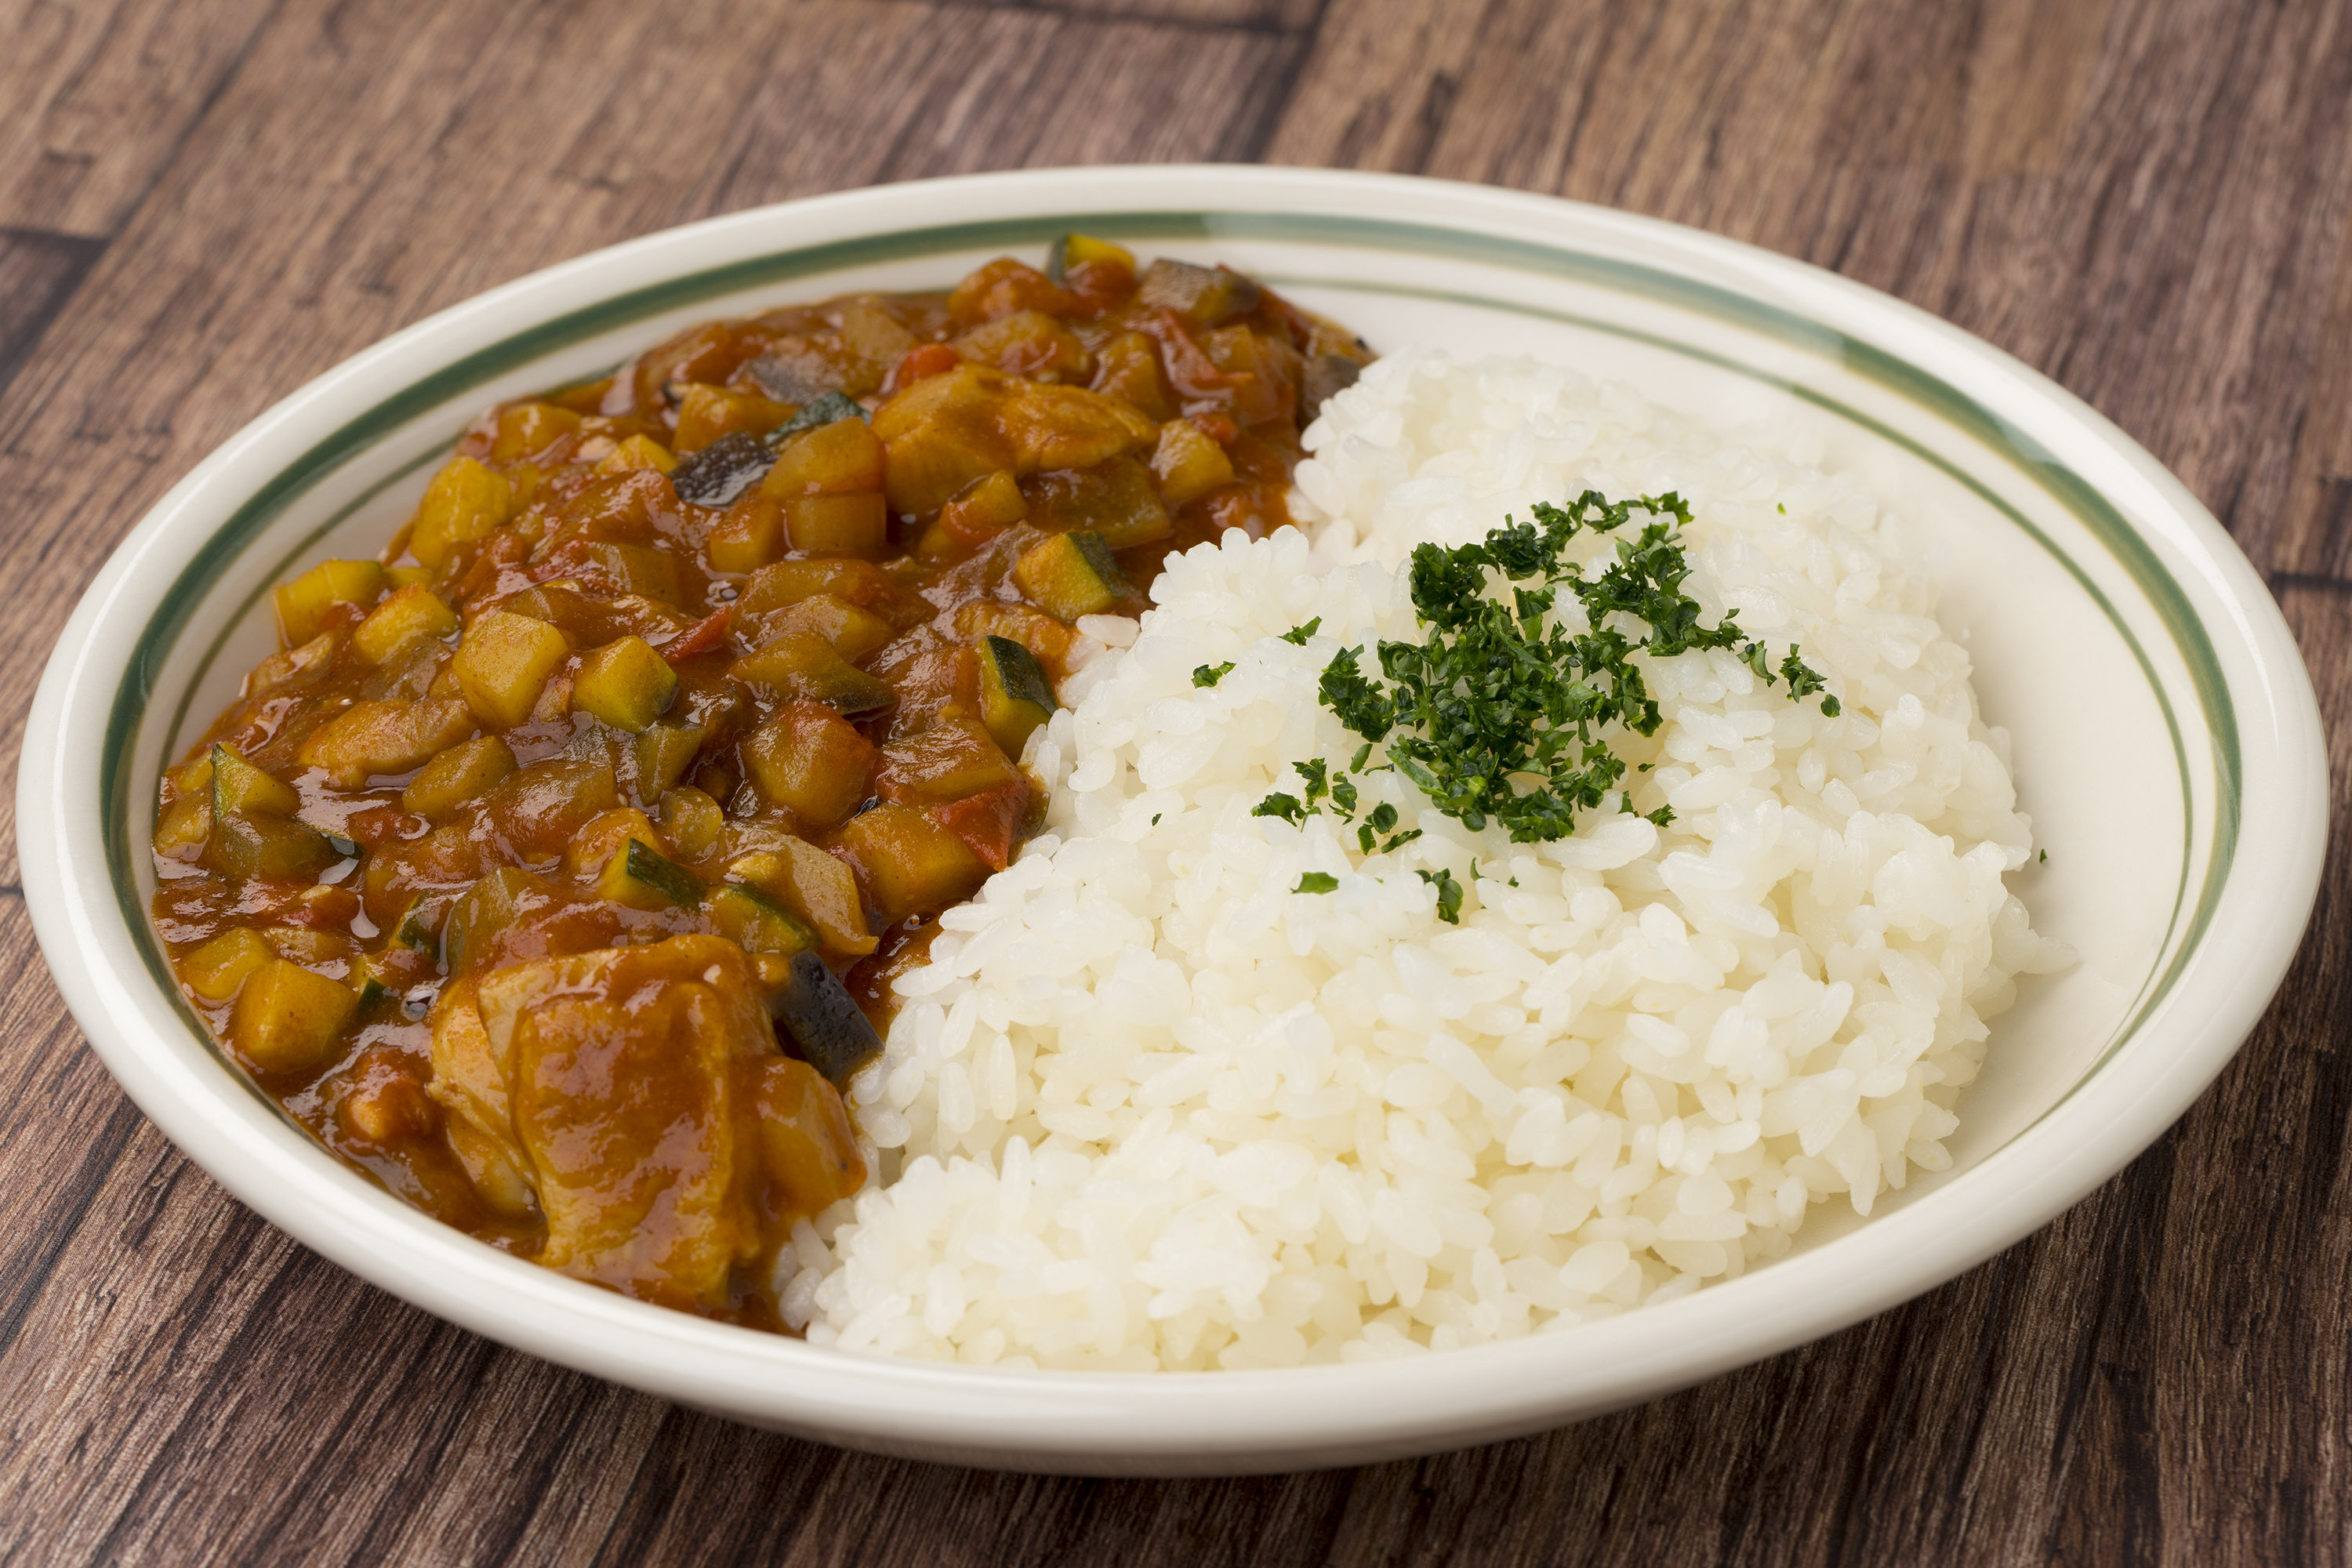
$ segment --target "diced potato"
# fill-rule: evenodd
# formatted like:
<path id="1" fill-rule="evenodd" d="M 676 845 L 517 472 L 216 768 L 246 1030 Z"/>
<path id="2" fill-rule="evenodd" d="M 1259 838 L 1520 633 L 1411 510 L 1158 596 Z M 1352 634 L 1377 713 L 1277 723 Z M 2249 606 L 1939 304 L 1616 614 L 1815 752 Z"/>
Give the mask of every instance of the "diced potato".
<path id="1" fill-rule="evenodd" d="M 1023 476 L 1050 469 L 1086 468 L 1150 445 L 1157 439 L 1157 426 L 1135 406 L 1086 388 L 1016 382 L 999 418 L 1017 457 L 1011 466 Z"/>
<path id="2" fill-rule="evenodd" d="M 958 610 L 954 625 L 959 635 L 974 641 L 988 636 L 1003 637 L 1027 648 L 1049 672 L 1062 668 L 1077 636 L 1067 625 L 1028 605 L 975 600 Z"/>
<path id="3" fill-rule="evenodd" d="M 873 952 L 879 942 L 869 929 L 854 874 L 843 860 L 802 839 L 790 838 L 777 850 L 759 852 L 736 858 L 729 867 L 730 876 L 756 885 L 782 901 L 815 929 L 824 947 L 839 952 L 860 955 Z"/>
<path id="4" fill-rule="evenodd" d="M 1009 258 L 998 258 L 962 278 L 950 296 L 950 313 L 956 321 L 968 324 L 994 319 L 1027 309 L 1070 312 L 1083 308 L 1077 300 L 1042 271 Z"/>
<path id="5" fill-rule="evenodd" d="M 1018 776 L 1013 765 L 980 722 L 950 712 L 916 734 L 895 741 L 882 747 L 876 792 L 882 799 L 926 804 L 944 804 L 1005 784 Z"/>
<path id="6" fill-rule="evenodd" d="M 978 649 L 982 722 L 1005 755 L 1018 760 L 1031 734 L 1047 721 L 1056 705 L 1052 688 L 1034 657 L 1019 644 L 1001 637 L 985 637 Z"/>
<path id="7" fill-rule="evenodd" d="M 409 772 L 462 741 L 476 729 L 474 715 L 465 701 L 428 699 L 413 701 L 357 701 L 305 738 L 296 756 L 302 764 L 322 770 L 338 788 L 363 788 L 373 776 Z"/>
<path id="8" fill-rule="evenodd" d="M 780 902 L 755 887 L 730 883 L 710 890 L 704 899 L 703 910 L 719 933 L 748 952 L 790 955 L 816 946 L 816 933 Z"/>
<path id="9" fill-rule="evenodd" d="M 640 434 L 625 438 L 596 464 L 596 472 L 610 474 L 643 469 L 667 474 L 677 467 L 677 459 L 668 449 L 649 437 Z"/>
<path id="10" fill-rule="evenodd" d="M 429 586 L 436 580 L 437 574 L 432 569 L 420 566 L 392 566 L 384 569 L 386 580 L 395 591 L 411 586 Z"/>
<path id="11" fill-rule="evenodd" d="M 793 405 L 749 392 L 734 391 L 707 384 L 688 384 L 680 401 L 673 449 L 681 457 L 693 453 L 730 433 L 763 434 L 784 424 L 794 413 Z"/>
<path id="12" fill-rule="evenodd" d="M 617 595 L 635 595 L 668 605 L 677 605 L 683 593 L 677 560 L 664 552 L 646 545 L 614 542 L 589 542 L 572 543 L 563 548 L 566 555 L 585 570 L 608 581 Z"/>
<path id="13" fill-rule="evenodd" d="M 308 642 L 320 633 L 330 609 L 338 603 L 371 605 L 385 588 L 384 570 L 373 561 L 328 560 L 274 590 L 274 602 L 282 647 L 290 648 Z"/>
<path id="14" fill-rule="evenodd" d="M 566 847 L 564 863 L 567 875 L 577 880 L 593 880 L 603 874 L 611 859 L 633 838 L 657 851 L 664 847 L 664 841 L 645 812 L 634 807 L 619 807 L 599 816 L 582 828 Z"/>
<path id="15" fill-rule="evenodd" d="M 872 743 L 833 710 L 816 700 L 799 700 L 777 712 L 745 739 L 740 749 L 763 800 L 786 807 L 810 827 L 824 828 L 844 820 L 867 798 L 877 752 Z"/>
<path id="16" fill-rule="evenodd" d="M 705 541 L 705 554 L 712 570 L 728 573 L 752 573 L 776 560 L 785 550 L 783 510 L 776 501 L 755 491 L 739 498 L 724 510 Z"/>
<path id="17" fill-rule="evenodd" d="M 731 670 L 735 678 L 772 695 L 814 699 L 854 716 L 884 711 L 897 700 L 896 691 L 887 683 L 847 662 L 825 640 L 806 634 L 786 634 L 736 662 Z"/>
<path id="18" fill-rule="evenodd" d="M 1152 338 L 1138 331 L 1118 333 L 1097 350 L 1097 370 L 1091 389 L 1127 403 L 1151 419 L 1162 421 L 1175 417 L 1178 411 L 1162 373 L 1158 348 Z"/>
<path id="19" fill-rule="evenodd" d="M 780 501 L 784 534 L 792 549 L 812 554 L 876 559 L 887 551 L 888 541 L 888 511 L 885 497 L 877 491 L 849 494 L 789 497 Z"/>
<path id="20" fill-rule="evenodd" d="M 153 840 L 155 854 L 167 858 L 184 861 L 199 854 L 212 829 L 212 816 L 208 792 L 186 796 L 163 808 L 159 816 Z"/>
<path id="21" fill-rule="evenodd" d="M 402 808 L 436 822 L 446 821 L 463 803 L 479 796 L 516 770 L 517 762 L 509 747 L 496 735 L 485 735 L 452 747 L 434 758 L 402 792 Z"/>
<path id="22" fill-rule="evenodd" d="M 560 854 L 590 821 L 622 804 L 614 768 L 607 763 L 561 757 L 540 761 L 507 778 L 486 795 L 484 809 L 507 843 L 525 858 Z"/>
<path id="23" fill-rule="evenodd" d="M 762 1166 L 771 1184 L 768 1206 L 780 1222 L 813 1216 L 863 1187 L 866 1173 L 845 1109 L 837 1091 L 810 1064 L 781 1056 L 761 1064 L 756 1102 L 761 1123 Z"/>
<path id="24" fill-rule="evenodd" d="M 1056 319 L 1034 310 L 1016 312 L 974 328 L 953 340 L 952 348 L 967 359 L 1013 374 L 1043 381 L 1083 384 L 1092 372 L 1093 360 L 1082 342 Z"/>
<path id="25" fill-rule="evenodd" d="M 547 402 L 530 401 L 509 405 L 499 412 L 490 456 L 493 461 L 505 466 L 537 455 L 581 426 L 581 415 Z"/>
<path id="26" fill-rule="evenodd" d="M 572 651 L 562 633 L 543 622 L 500 609 L 482 615 L 467 631 L 452 664 L 466 700 L 486 724 L 510 729 L 529 719 L 547 681 Z"/>
<path id="27" fill-rule="evenodd" d="M 887 802 L 850 820 L 841 830 L 838 842 L 858 868 L 868 900 L 886 923 L 895 923 L 919 912 L 942 909 L 967 900 L 987 878 L 988 868 L 965 842 L 915 805 Z"/>
<path id="28" fill-rule="evenodd" d="M 882 490 L 885 478 L 885 447 L 863 419 L 843 418 L 823 425 L 787 439 L 762 484 L 762 493 L 780 501 L 796 498 L 841 495 Z"/>
<path id="29" fill-rule="evenodd" d="M 444 467 L 430 482 L 409 534 L 409 551 L 424 566 L 439 570 L 452 547 L 478 542 L 509 519 L 513 490 L 504 477 L 471 458 L 458 457 Z"/>
<path id="30" fill-rule="evenodd" d="M 1150 464 L 1168 504 L 1180 507 L 1235 478 L 1234 468 L 1223 448 L 1188 420 L 1175 419 L 1163 425 Z"/>
<path id="31" fill-rule="evenodd" d="M 595 887 L 599 898 L 639 909 L 693 908 L 702 900 L 705 890 L 700 879 L 676 864 L 642 839 L 632 836 L 607 861 Z"/>
<path id="32" fill-rule="evenodd" d="M 821 593 L 808 596 L 778 613 L 763 627 L 770 637 L 799 635 L 817 637 L 832 646 L 845 658 L 855 664 L 891 643 L 896 634 L 888 621 L 830 594 Z"/>
<path id="33" fill-rule="evenodd" d="M 1027 503 L 1012 471 L 1001 469 L 971 482 L 942 506 L 938 522 L 956 547 L 968 551 L 978 549 L 1001 531 L 1026 517 Z"/>
<path id="34" fill-rule="evenodd" d="M 583 658 L 573 681 L 571 702 L 575 710 L 587 711 L 604 722 L 632 732 L 644 731 L 674 701 L 679 682 L 676 671 L 648 642 L 635 636 L 625 637 L 590 652 Z"/>
<path id="35" fill-rule="evenodd" d="M 1105 613 L 1132 592 L 1100 534 L 1089 530 L 1053 536 L 1024 553 L 1013 570 L 1013 581 L 1034 605 L 1059 619 L 1074 622 L 1082 616 Z"/>
<path id="36" fill-rule="evenodd" d="M 1089 530 L 1098 533 L 1111 550 L 1122 550 L 1167 537 L 1172 531 L 1173 523 L 1148 468 L 1139 459 L 1121 455 L 1086 468 L 1059 469 L 1024 479 L 1023 486 L 1033 522 L 1050 533 Z"/>
<path id="37" fill-rule="evenodd" d="M 209 751 L 209 785 L 212 807 L 218 815 L 254 815 L 289 817 L 300 808 L 300 798 L 293 788 L 249 763 L 226 745 L 215 744 Z"/>
<path id="38" fill-rule="evenodd" d="M 362 621 L 352 633 L 353 647 L 373 664 L 384 665 L 422 638 L 444 638 L 459 628 L 459 619 L 446 603 L 422 585 L 399 586 Z"/>
<path id="39" fill-rule="evenodd" d="M 220 935 L 182 958 L 177 964 L 182 980 L 201 997 L 215 1003 L 229 1002 L 250 974 L 277 959 L 277 953 L 260 935 L 249 929 L 240 927 Z"/>
<path id="40" fill-rule="evenodd" d="M 661 799 L 661 826 L 663 837 L 680 858 L 690 861 L 700 859 L 715 847 L 725 828 L 724 815 L 719 804 L 709 794 L 690 785 L 681 785 L 668 791 Z"/>
<path id="41" fill-rule="evenodd" d="M 356 994 L 341 982 L 312 973 L 285 960 L 274 958 L 256 967 L 244 980 L 230 1022 L 229 1043 L 248 1066 L 267 1075 L 291 1075 L 318 1070 L 340 1054 L 342 1033 L 358 1008 Z"/>

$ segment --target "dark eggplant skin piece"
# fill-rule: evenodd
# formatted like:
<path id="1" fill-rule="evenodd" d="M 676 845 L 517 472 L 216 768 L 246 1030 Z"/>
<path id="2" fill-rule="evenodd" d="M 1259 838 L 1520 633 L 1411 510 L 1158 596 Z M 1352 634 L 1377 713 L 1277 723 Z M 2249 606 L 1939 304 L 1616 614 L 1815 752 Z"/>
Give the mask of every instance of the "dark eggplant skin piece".
<path id="1" fill-rule="evenodd" d="M 773 1008 L 778 1033 L 790 1052 L 811 1065 L 845 1094 L 855 1073 L 881 1052 L 884 1043 L 844 984 L 814 951 L 803 951 L 791 958 L 791 979 Z"/>
<path id="2" fill-rule="evenodd" d="M 670 476 L 680 500 L 714 509 L 728 506 L 762 479 L 777 459 L 774 450 L 758 437 L 740 430 L 721 437 L 680 462 Z"/>

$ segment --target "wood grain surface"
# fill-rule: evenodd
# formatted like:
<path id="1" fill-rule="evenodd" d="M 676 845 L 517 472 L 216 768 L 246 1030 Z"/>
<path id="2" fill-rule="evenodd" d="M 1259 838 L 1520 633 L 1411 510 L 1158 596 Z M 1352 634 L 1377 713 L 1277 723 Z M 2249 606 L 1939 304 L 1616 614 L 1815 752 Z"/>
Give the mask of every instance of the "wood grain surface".
<path id="1" fill-rule="evenodd" d="M 2352 853 L 2345 843 L 2352 700 L 2352 6 L 2290 0 L 1075 0 L 1041 4 L 364 0 L 0 0 L 0 711 L 20 714 L 73 599 L 138 514 L 206 451 L 271 402 L 383 334 L 488 286 L 588 248 L 717 211 L 884 180 L 1024 164 L 1222 158 L 1422 172 L 1601 201 L 1748 239 L 1889 290 L 1988 338 L 2081 394 L 2182 474 L 2267 574 L 2311 662 L 2336 753 L 2336 836 L 2315 921 L 2282 994 L 2242 1054 L 2173 1132 L 2058 1223 L 1943 1289 L 1834 1337 L 1642 1408 L 1542 1437 L 1360 1470 L 1181 1484 L 1024 1478 L 872 1458 L 748 1431 L 525 1358 L 422 1314 L 319 1260 L 217 1190 L 125 1101 L 67 1017 L 28 932 L 10 818 L 0 826 L 0 1552 L 6 1563 L 2294 1563 L 2352 1561 Z"/>

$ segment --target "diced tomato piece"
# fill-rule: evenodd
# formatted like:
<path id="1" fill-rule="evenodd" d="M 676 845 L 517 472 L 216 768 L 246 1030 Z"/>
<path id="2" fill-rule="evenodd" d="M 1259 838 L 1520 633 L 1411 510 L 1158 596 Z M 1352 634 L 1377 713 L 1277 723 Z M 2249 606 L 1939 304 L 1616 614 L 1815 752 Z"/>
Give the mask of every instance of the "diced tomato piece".
<path id="1" fill-rule="evenodd" d="M 1161 310 L 1144 314 L 1135 324 L 1160 343 L 1164 371 L 1171 388 L 1182 401 L 1215 396 L 1230 388 L 1233 379 L 1218 367 L 1173 311 Z"/>
<path id="2" fill-rule="evenodd" d="M 673 666 L 696 656 L 724 646 L 729 637 L 734 606 L 730 604 L 660 647 L 662 657 Z"/>
<path id="3" fill-rule="evenodd" d="M 1204 412 L 1188 416 L 1189 420 L 1195 427 L 1223 447 L 1230 447 L 1239 437 L 1241 431 L 1239 424 L 1223 413 Z"/>
<path id="4" fill-rule="evenodd" d="M 1003 870 L 1009 865 L 1021 822 L 1028 807 L 1030 787 L 1026 780 L 1014 780 L 933 810 L 936 819 L 958 836 L 993 870 Z"/>
<path id="5" fill-rule="evenodd" d="M 927 343 L 919 345 L 906 353 L 889 374 L 883 390 L 886 397 L 927 378 L 953 371 L 962 361 L 962 356 L 952 347 L 944 343 Z"/>

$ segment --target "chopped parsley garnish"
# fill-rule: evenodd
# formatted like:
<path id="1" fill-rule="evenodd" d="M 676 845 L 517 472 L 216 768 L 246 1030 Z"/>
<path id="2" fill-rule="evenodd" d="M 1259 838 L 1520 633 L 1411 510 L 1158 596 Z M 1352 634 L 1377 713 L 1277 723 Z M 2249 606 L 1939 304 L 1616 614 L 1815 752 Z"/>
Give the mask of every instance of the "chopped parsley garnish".
<path id="1" fill-rule="evenodd" d="M 1458 924 L 1464 891 L 1462 885 L 1449 871 L 1442 868 L 1434 871 L 1424 869 L 1417 870 L 1416 875 L 1437 889 L 1436 912 L 1445 922 Z"/>
<path id="2" fill-rule="evenodd" d="M 1684 585 L 1692 571 L 1675 530 L 1690 521 L 1689 507 L 1675 492 L 1613 503 L 1590 489 L 1566 509 L 1538 502 L 1529 523 L 1508 518 L 1482 542 L 1450 549 L 1423 543 L 1411 558 L 1410 588 L 1425 642 L 1381 641 L 1378 676 L 1364 672 L 1362 647 L 1341 649 L 1322 671 L 1321 702 L 1364 742 L 1350 767 L 1363 772 L 1375 744 L 1385 743 L 1385 762 L 1423 791 L 1439 808 L 1475 831 L 1497 821 L 1516 842 L 1559 839 L 1573 832 L 1576 812 L 1601 807 L 1629 771 L 1608 742 L 1614 726 L 1654 735 L 1663 717 L 1633 657 L 1720 648 L 1736 654 L 1766 685 L 1781 679 L 1798 700 L 1823 690 L 1823 679 L 1791 647 L 1774 670 L 1766 646 L 1743 633 L 1733 612 L 1710 627 Z M 1269 795 L 1257 812 L 1300 823 L 1326 796 L 1351 816 L 1352 808 L 1319 761 L 1297 766 L 1306 796 Z M 1613 556 L 1591 576 L 1564 553 L 1579 534 L 1612 532 L 1644 516 L 1638 536 L 1615 538 Z M 1549 616 L 1564 593 L 1580 604 L 1589 629 L 1574 633 Z M 1838 700 L 1823 693 L 1820 710 L 1835 717 Z M 1669 807 L 1647 815 L 1661 826 L 1674 819 Z M 1291 637 L 1301 644 L 1320 624 L 1312 621 Z"/>
<path id="3" fill-rule="evenodd" d="M 1235 667 L 1234 661 L 1227 661 L 1213 667 L 1206 664 L 1196 667 L 1192 675 L 1192 682 L 1196 689 L 1213 688 Z"/>
<path id="4" fill-rule="evenodd" d="M 1282 636 L 1282 640 L 1299 647 L 1304 647 L 1307 641 L 1317 633 L 1320 626 L 1320 617 L 1317 616 L 1303 625 L 1295 626 Z"/>
<path id="5" fill-rule="evenodd" d="M 1328 894 L 1335 891 L 1339 884 L 1337 877 L 1328 873 L 1309 871 L 1302 874 L 1298 883 L 1292 890 L 1294 894 Z"/>

